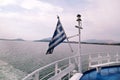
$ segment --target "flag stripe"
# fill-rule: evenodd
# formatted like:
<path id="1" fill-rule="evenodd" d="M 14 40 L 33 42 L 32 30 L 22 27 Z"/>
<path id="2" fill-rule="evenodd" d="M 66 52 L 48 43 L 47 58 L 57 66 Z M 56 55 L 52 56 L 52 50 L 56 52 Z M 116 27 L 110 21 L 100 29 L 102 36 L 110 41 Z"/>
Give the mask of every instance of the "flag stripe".
<path id="1" fill-rule="evenodd" d="M 64 35 L 64 31 L 61 31 L 60 33 L 53 38 L 53 40 L 60 37 L 63 33 Z"/>
<path id="2" fill-rule="evenodd" d="M 64 35 L 64 32 L 61 33 L 56 36 L 54 36 L 56 37 L 52 39 L 49 45 L 49 46 L 55 42 L 57 40 Z"/>
<path id="3" fill-rule="evenodd" d="M 66 37 L 64 34 L 62 37 L 57 40 L 52 44 L 51 43 L 50 48 L 55 47 L 56 43 L 57 45 L 62 41 L 63 43 L 63 41 Z"/>
<path id="4" fill-rule="evenodd" d="M 53 46 L 49 48 L 47 52 L 51 51 L 52 50 L 59 44 L 64 41 L 65 37 L 63 40 L 59 41 L 59 43 L 58 44 L 54 44 Z"/>

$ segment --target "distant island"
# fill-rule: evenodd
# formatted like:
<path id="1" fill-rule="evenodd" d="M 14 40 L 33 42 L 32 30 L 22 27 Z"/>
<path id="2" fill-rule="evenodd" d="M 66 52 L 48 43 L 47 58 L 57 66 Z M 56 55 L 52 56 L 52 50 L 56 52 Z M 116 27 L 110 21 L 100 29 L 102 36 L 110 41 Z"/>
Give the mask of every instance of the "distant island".
<path id="1" fill-rule="evenodd" d="M 32 42 L 50 42 L 51 41 L 51 37 L 47 38 L 46 38 L 39 40 L 35 40 Z"/>
<path id="2" fill-rule="evenodd" d="M 115 41 L 111 40 L 98 40 L 94 39 L 91 39 L 87 40 L 81 41 L 82 44 L 93 44 L 106 45 L 120 45 L 120 42 Z M 51 38 L 46 38 L 44 39 L 38 40 L 34 40 L 34 42 L 50 42 L 51 40 Z M 70 43 L 79 43 L 76 41 L 70 41 Z M 69 43 L 66 41 L 62 42 L 65 43 Z"/>
<path id="3" fill-rule="evenodd" d="M 0 39 L 0 40 L 9 41 L 26 41 L 24 39 L 18 38 L 16 39 Z"/>
<path id="4" fill-rule="evenodd" d="M 101 40 L 91 39 L 87 39 L 89 40 L 85 40 L 84 43 L 89 44 L 94 44 L 107 45 L 120 45 L 120 42 L 112 40 Z"/>

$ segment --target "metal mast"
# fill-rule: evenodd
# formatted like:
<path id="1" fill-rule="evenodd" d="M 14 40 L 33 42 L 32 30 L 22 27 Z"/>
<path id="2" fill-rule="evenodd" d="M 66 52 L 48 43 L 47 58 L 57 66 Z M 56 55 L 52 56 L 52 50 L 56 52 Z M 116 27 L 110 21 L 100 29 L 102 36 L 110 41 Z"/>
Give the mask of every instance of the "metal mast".
<path id="1" fill-rule="evenodd" d="M 77 16 L 77 20 L 76 21 L 78 22 L 78 26 L 74 26 L 77 28 L 78 28 L 79 40 L 78 45 L 79 43 L 78 48 L 78 53 L 79 57 L 78 60 L 79 58 L 78 63 L 79 61 L 78 68 L 79 72 L 82 73 L 82 69 L 81 60 L 81 29 L 84 29 L 80 26 L 82 26 L 81 22 L 82 20 L 81 19 L 81 15 L 79 13 Z"/>

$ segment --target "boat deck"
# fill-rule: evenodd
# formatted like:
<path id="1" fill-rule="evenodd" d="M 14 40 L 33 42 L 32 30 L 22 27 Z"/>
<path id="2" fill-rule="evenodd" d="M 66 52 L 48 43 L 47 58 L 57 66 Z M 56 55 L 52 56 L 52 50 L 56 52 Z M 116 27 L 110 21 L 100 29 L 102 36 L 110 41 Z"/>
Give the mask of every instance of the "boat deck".
<path id="1" fill-rule="evenodd" d="M 102 68 L 100 73 L 97 73 L 95 69 L 85 72 L 80 80 L 120 80 L 120 65 L 118 66 L 104 67 Z"/>

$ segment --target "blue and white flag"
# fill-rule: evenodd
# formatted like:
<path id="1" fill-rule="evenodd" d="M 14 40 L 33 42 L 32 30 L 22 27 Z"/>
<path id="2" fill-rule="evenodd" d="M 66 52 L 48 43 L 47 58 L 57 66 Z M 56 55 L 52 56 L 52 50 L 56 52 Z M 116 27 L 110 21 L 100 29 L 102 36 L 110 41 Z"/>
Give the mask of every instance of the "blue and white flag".
<path id="1" fill-rule="evenodd" d="M 67 38 L 61 23 L 59 19 L 59 18 L 58 16 L 58 20 L 56 28 L 52 38 L 49 44 L 49 47 L 46 54 L 52 54 L 53 51 L 55 47 L 65 40 Z"/>

